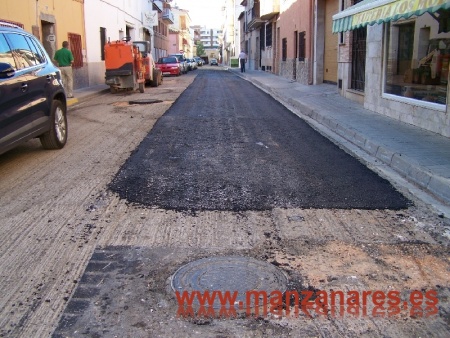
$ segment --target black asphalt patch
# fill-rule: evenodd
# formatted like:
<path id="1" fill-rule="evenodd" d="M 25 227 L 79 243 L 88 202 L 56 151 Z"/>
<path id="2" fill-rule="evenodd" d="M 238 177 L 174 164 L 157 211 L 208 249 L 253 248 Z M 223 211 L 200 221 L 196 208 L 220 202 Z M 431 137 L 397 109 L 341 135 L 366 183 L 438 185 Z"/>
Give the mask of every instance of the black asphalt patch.
<path id="1" fill-rule="evenodd" d="M 286 208 L 401 209 L 409 206 L 410 202 L 387 181 L 376 174 L 320 134 L 270 96 L 249 83 L 226 71 L 200 71 L 195 80 L 160 119 L 113 179 L 110 188 L 128 201 L 151 207 L 184 211 L 219 210 L 226 211 L 269 210 L 277 207 Z"/>

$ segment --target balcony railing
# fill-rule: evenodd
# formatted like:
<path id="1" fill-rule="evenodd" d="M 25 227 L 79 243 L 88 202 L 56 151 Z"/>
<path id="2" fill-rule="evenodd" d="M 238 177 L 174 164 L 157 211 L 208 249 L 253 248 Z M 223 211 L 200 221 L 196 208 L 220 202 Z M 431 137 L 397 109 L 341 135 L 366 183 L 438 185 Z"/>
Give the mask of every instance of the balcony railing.
<path id="1" fill-rule="evenodd" d="M 260 3 L 254 3 L 254 6 L 247 13 L 248 21 L 249 19 L 248 25 L 248 29 L 255 29 L 259 28 L 264 21 L 260 17 Z"/>
<path id="2" fill-rule="evenodd" d="M 260 0 L 260 18 L 263 20 L 269 20 L 280 12 L 280 7 L 279 0 Z"/>
<path id="3" fill-rule="evenodd" d="M 174 17 L 174 15 L 170 9 L 166 8 L 167 9 L 164 9 L 162 16 L 162 20 L 167 23 L 169 24 L 173 24 L 175 22 Z"/>

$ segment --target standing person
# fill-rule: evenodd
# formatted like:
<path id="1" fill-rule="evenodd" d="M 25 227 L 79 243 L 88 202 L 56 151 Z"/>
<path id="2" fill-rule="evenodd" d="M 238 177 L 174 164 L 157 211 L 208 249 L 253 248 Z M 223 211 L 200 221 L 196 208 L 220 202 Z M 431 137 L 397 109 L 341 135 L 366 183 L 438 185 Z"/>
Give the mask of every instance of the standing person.
<path id="1" fill-rule="evenodd" d="M 245 64 L 247 61 L 247 54 L 243 51 L 241 51 L 238 57 L 240 62 L 241 73 L 244 72 L 245 72 Z"/>
<path id="2" fill-rule="evenodd" d="M 62 78 L 64 89 L 65 87 L 66 93 L 68 98 L 73 98 L 73 72 L 72 67 L 74 60 L 73 54 L 70 50 L 68 41 L 64 41 L 62 44 L 62 48 L 56 51 L 54 58 L 58 65 L 61 71 Z"/>

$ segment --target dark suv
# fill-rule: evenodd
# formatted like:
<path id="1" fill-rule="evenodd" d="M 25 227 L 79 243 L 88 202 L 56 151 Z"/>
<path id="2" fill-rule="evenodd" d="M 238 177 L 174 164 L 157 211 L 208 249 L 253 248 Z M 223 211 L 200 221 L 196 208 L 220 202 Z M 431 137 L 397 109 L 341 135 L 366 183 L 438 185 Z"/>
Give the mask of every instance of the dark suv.
<path id="1" fill-rule="evenodd" d="M 60 149 L 67 143 L 67 103 L 59 69 L 54 65 L 39 41 L 31 34 L 16 26 L 0 22 L 0 154 L 1 154 L 32 138 L 39 137 L 42 145 L 46 149 Z"/>

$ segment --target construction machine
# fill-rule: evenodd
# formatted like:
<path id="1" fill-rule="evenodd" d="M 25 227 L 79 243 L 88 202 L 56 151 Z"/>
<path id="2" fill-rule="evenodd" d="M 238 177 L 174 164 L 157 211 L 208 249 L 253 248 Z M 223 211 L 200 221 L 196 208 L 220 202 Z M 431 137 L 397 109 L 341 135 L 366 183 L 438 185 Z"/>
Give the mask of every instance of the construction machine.
<path id="1" fill-rule="evenodd" d="M 146 69 L 145 74 L 145 84 L 149 84 L 153 87 L 156 87 L 162 84 L 163 78 L 161 70 L 156 67 L 154 60 L 150 51 L 150 43 L 147 41 L 133 41 L 133 45 L 138 47 L 142 57 Z"/>
<path id="2" fill-rule="evenodd" d="M 159 70 L 155 71 L 155 66 L 150 53 L 150 44 L 146 41 L 142 41 L 138 43 L 132 43 L 129 37 L 119 41 L 109 42 L 105 44 L 104 48 L 105 54 L 105 83 L 110 86 L 111 93 L 115 93 L 121 90 L 134 90 L 138 89 L 142 94 L 145 90 L 145 83 L 149 83 L 153 86 L 158 86 L 161 82 L 162 76 Z"/>

